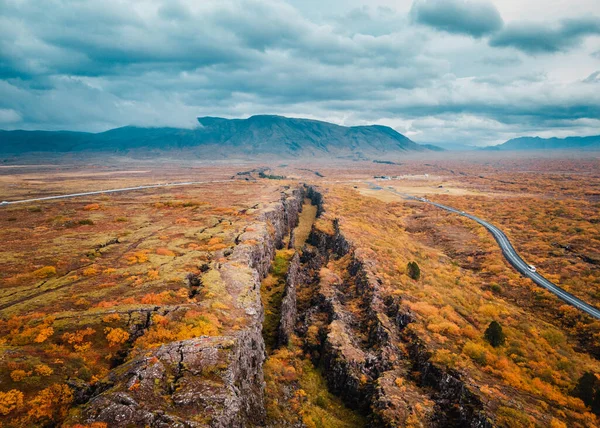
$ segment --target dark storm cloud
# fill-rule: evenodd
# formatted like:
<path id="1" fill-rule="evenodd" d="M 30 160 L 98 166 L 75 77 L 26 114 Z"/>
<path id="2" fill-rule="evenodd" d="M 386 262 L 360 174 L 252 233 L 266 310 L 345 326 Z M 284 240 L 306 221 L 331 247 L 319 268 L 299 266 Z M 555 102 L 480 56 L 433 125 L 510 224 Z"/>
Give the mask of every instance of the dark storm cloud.
<path id="1" fill-rule="evenodd" d="M 453 33 L 469 35 L 475 37 L 481 37 L 498 30 L 503 27 L 503 21 L 497 9 L 491 2 L 475 0 L 415 0 L 410 13 L 413 21 L 430 26 L 443 31 Z"/>
<path id="2" fill-rule="evenodd" d="M 589 18 L 565 19 L 556 24 L 522 22 L 509 24 L 501 31 L 493 36 L 489 42 L 491 46 L 500 47 L 513 47 L 522 51 L 530 54 L 553 53 L 561 51 L 566 51 L 579 45 L 582 41 L 584 37 L 595 34 L 600 34 L 600 18 L 590 17 Z"/>

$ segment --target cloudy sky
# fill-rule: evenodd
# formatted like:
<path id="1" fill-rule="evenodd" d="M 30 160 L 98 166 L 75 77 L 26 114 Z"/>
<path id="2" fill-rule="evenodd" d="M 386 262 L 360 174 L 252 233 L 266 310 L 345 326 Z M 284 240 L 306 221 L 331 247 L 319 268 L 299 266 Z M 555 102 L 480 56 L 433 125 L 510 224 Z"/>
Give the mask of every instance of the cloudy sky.
<path id="1" fill-rule="evenodd" d="M 559 136 L 600 134 L 600 0 L 589 0 L 287 0 L 0 0 L 0 129 L 61 129 L 99 131 L 124 125 L 196 127 L 196 116 L 245 117 L 256 114 L 275 114 L 320 119 L 346 125 L 377 123 L 391 126 L 416 141 L 434 143 L 455 142 L 480 145 L 494 144 L 519 135 Z"/>

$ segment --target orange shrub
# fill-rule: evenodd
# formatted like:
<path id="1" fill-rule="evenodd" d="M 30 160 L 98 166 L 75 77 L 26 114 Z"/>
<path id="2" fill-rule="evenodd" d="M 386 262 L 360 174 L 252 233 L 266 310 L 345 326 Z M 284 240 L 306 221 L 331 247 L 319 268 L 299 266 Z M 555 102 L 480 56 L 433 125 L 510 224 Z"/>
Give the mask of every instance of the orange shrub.
<path id="1" fill-rule="evenodd" d="M 207 243 L 207 245 L 214 245 L 218 244 L 222 242 L 222 238 L 218 237 L 212 237 Z"/>
<path id="2" fill-rule="evenodd" d="M 62 335 L 62 340 L 72 345 L 78 345 L 82 344 L 85 340 L 87 336 L 93 335 L 96 331 L 89 327 L 88 328 L 76 331 L 72 333 L 67 332 Z"/>
<path id="3" fill-rule="evenodd" d="M 111 323 L 115 322 L 120 321 L 121 318 L 119 314 L 115 313 L 111 314 L 109 314 L 103 317 L 102 320 L 105 323 Z"/>
<path id="4" fill-rule="evenodd" d="M 31 375 L 31 372 L 25 372 L 27 371 L 20 369 L 16 369 L 18 370 L 13 370 L 10 374 L 11 379 L 15 382 L 19 382 L 21 381 L 30 375 Z"/>
<path id="5" fill-rule="evenodd" d="M 118 301 L 114 300 L 110 301 L 102 301 L 97 304 L 96 307 L 101 308 L 108 308 L 116 306 L 119 304 Z"/>
<path id="6" fill-rule="evenodd" d="M 53 369 L 48 366 L 44 364 L 40 364 L 35 366 L 35 371 L 38 375 L 43 376 L 49 376 L 53 374 Z"/>
<path id="7" fill-rule="evenodd" d="M 186 218 L 180 218 L 176 219 L 175 223 L 178 224 L 185 224 L 189 223 L 189 220 Z"/>
<path id="8" fill-rule="evenodd" d="M 116 286 L 118 284 L 115 282 L 106 282 L 108 283 L 103 283 L 98 286 L 98 287 L 102 289 L 109 288 Z"/>
<path id="9" fill-rule="evenodd" d="M 104 329 L 110 347 L 118 346 L 126 342 L 130 337 L 129 333 L 124 330 L 120 328 L 114 328 L 108 327 Z"/>
<path id="10" fill-rule="evenodd" d="M 158 255 L 174 257 L 175 255 L 176 254 L 172 251 L 166 248 L 159 248 L 157 249 L 156 250 L 156 254 Z"/>
<path id="11" fill-rule="evenodd" d="M 83 210 L 88 211 L 93 211 L 98 210 L 100 209 L 100 205 L 96 203 L 92 203 L 92 204 L 85 205 L 83 208 Z"/>
<path id="12" fill-rule="evenodd" d="M 54 330 L 51 326 L 46 326 L 42 328 L 41 329 L 34 340 L 37 343 L 42 343 L 48 339 L 48 338 L 54 334 Z"/>
<path id="13" fill-rule="evenodd" d="M 27 416 L 30 421 L 35 422 L 47 421 L 51 423 L 44 423 L 44 425 L 56 425 L 57 422 L 65 418 L 68 411 L 69 407 L 73 400 L 73 394 L 70 388 L 66 385 L 54 384 L 38 393 L 30 402 L 30 409 Z"/>
<path id="14" fill-rule="evenodd" d="M 23 406 L 23 393 L 17 389 L 13 389 L 6 392 L 0 392 L 0 415 L 6 415 L 13 411 L 18 409 Z"/>
<path id="15" fill-rule="evenodd" d="M 143 263 L 148 261 L 148 250 L 141 250 L 126 256 L 126 259 L 129 265 L 130 264 Z"/>
<path id="16" fill-rule="evenodd" d="M 165 292 L 157 294 L 155 293 L 149 293 L 142 297 L 141 302 L 141 303 L 146 304 L 162 304 L 166 296 L 165 297 Z"/>
<path id="17" fill-rule="evenodd" d="M 96 268 L 92 267 L 87 267 L 89 268 L 84 269 L 83 274 L 85 276 L 92 276 L 97 274 L 98 272 Z"/>

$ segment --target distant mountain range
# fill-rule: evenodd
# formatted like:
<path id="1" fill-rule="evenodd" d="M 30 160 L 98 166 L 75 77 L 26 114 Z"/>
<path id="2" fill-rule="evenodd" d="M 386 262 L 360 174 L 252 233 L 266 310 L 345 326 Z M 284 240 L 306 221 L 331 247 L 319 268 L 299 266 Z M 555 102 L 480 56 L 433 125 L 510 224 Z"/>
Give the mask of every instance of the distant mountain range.
<path id="1" fill-rule="evenodd" d="M 600 134 L 599 136 L 579 137 L 555 138 L 525 137 L 516 138 L 509 140 L 502 144 L 484 148 L 487 150 L 499 150 L 503 151 L 526 150 L 550 150 L 554 149 L 559 150 L 600 150 Z"/>
<path id="2" fill-rule="evenodd" d="M 320 156 L 360 158 L 384 154 L 394 154 L 416 151 L 439 150 L 434 146 L 421 146 L 389 127 L 376 125 L 346 127 L 320 121 L 267 115 L 261 115 L 243 119 L 227 119 L 215 117 L 198 117 L 199 127 L 192 129 L 166 128 L 146 128 L 129 126 L 98 133 L 59 131 L 0 131 L 0 153 L 13 154 L 33 152 L 111 152 L 137 154 L 178 150 L 190 151 L 198 157 L 211 159 L 247 157 L 270 155 L 281 157 L 316 157 Z"/>

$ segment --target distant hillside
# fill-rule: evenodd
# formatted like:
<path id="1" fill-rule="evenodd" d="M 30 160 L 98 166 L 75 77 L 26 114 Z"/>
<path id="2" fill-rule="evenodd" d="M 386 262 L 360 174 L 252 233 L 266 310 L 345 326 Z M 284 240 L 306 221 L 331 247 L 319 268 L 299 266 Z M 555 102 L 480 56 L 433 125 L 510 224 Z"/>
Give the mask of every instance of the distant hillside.
<path id="1" fill-rule="evenodd" d="M 481 147 L 464 144 L 458 143 L 447 142 L 443 142 L 441 143 L 435 143 L 435 146 L 448 151 L 466 151 L 479 150 L 482 148 Z"/>
<path id="2" fill-rule="evenodd" d="M 523 137 L 512 139 L 500 145 L 489 147 L 490 150 L 550 150 L 554 149 L 561 150 L 600 150 L 600 134 L 599 136 L 581 137 L 553 138 L 527 137 Z"/>
<path id="3" fill-rule="evenodd" d="M 419 145 L 391 128 L 377 125 L 345 127 L 321 121 L 264 115 L 251 117 L 247 119 L 226 119 L 214 117 L 198 117 L 200 127 L 193 129 L 123 127 L 96 134 L 60 131 L 0 131 L 0 153 L 53 152 L 75 152 L 86 151 L 139 153 L 154 151 L 186 150 L 204 158 L 222 158 L 267 155 L 282 157 L 310 157 L 326 155 L 336 157 L 364 157 L 380 154 L 413 151 L 425 151 L 431 148 Z"/>

